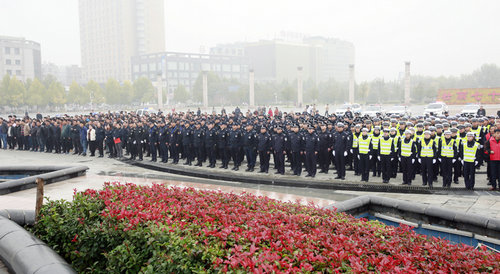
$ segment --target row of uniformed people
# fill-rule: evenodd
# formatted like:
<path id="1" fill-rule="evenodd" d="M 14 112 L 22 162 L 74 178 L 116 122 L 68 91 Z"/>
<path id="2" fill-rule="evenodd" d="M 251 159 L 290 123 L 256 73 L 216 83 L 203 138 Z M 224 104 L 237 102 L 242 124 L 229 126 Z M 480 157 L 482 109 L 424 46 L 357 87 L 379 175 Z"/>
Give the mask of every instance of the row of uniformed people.
<path id="1" fill-rule="evenodd" d="M 451 187 L 453 172 L 456 176 L 455 180 L 456 184 L 463 169 L 466 188 L 471 190 L 474 186 L 475 168 L 479 163 L 480 158 L 478 152 L 481 148 L 480 143 L 476 141 L 476 134 L 472 132 L 457 134 L 458 129 L 447 130 L 440 136 L 436 135 L 434 131 L 426 130 L 417 135 L 418 131 L 404 130 L 404 136 L 397 135 L 397 129 L 383 129 L 384 134 L 380 136 L 380 129 L 376 127 L 370 135 L 368 127 L 360 130 L 359 124 L 354 128 L 353 137 L 353 147 L 355 174 L 361 174 L 363 181 L 368 181 L 370 167 L 376 176 L 379 169 L 384 183 L 388 183 L 391 177 L 396 177 L 398 163 L 403 175 L 403 184 L 410 185 L 416 174 L 421 173 L 423 184 L 432 187 L 439 173 L 443 178 L 443 187 Z"/>

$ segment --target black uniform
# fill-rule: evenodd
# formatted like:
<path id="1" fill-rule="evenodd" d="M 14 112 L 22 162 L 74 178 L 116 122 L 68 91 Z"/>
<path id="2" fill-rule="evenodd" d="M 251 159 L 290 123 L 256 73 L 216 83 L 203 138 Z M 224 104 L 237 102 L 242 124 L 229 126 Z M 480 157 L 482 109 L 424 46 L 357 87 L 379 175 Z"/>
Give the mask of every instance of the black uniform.
<path id="1" fill-rule="evenodd" d="M 261 132 L 257 137 L 257 151 L 259 155 L 260 167 L 260 172 L 264 172 L 267 173 L 269 168 L 270 149 L 271 147 L 271 138 L 269 134 L 267 132 L 263 133 Z"/>
<path id="2" fill-rule="evenodd" d="M 277 171 L 277 175 L 278 173 L 283 175 L 285 170 L 284 162 L 285 150 L 285 144 L 287 140 L 287 137 L 282 133 L 278 133 L 273 136 L 272 141 L 272 147 L 274 151 L 275 163 Z"/>
<path id="3" fill-rule="evenodd" d="M 305 135 L 304 140 L 304 146 L 303 150 L 305 154 L 305 158 L 306 169 L 308 173 L 306 176 L 309 177 L 315 177 L 317 168 L 316 165 L 317 165 L 316 156 L 317 156 L 319 139 L 318 135 L 314 132 Z"/>
<path id="4" fill-rule="evenodd" d="M 300 132 L 294 133 L 296 132 L 290 132 L 288 135 L 287 144 L 288 142 L 288 148 L 291 154 L 291 164 L 292 170 L 294 175 L 300 176 L 302 171 L 302 164 L 301 157 L 304 139 L 301 133 Z"/>
<path id="5" fill-rule="evenodd" d="M 253 130 L 245 130 L 242 137 L 243 149 L 247 159 L 247 171 L 253 171 L 256 161 L 256 132 Z"/>
<path id="6" fill-rule="evenodd" d="M 343 131 L 334 133 L 332 140 L 333 142 L 333 148 L 335 152 L 335 164 L 337 171 L 337 179 L 345 179 L 345 173 L 346 173 L 345 169 L 347 152 L 350 150 L 351 142 L 350 138 L 351 138 L 350 134 L 346 132 Z"/>
<path id="7" fill-rule="evenodd" d="M 216 164 L 216 150 L 217 136 L 217 132 L 213 127 L 212 129 L 208 129 L 205 131 L 204 138 L 204 142 L 206 153 L 208 157 L 209 162 L 209 166 L 207 167 L 214 168 Z"/>

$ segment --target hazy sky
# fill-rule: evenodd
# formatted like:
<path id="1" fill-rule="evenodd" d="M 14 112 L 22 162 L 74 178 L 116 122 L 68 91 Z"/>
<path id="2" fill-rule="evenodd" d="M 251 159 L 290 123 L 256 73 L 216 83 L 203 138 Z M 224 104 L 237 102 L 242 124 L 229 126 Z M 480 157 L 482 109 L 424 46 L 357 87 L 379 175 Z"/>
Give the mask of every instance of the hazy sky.
<path id="1" fill-rule="evenodd" d="M 412 74 L 438 75 L 458 75 L 470 72 L 484 63 L 500 63 L 500 0 L 436 0 L 432 1 L 422 0 L 409 1 L 399 0 L 388 1 L 368 0 L 310 0 L 306 1 L 288 0 L 166 0 L 166 49 L 170 51 L 199 52 L 202 45 L 208 48 L 218 43 L 241 41 L 253 41 L 272 38 L 282 31 L 291 31 L 337 38 L 353 42 L 356 48 L 356 77 L 358 81 L 376 78 L 395 79 L 403 69 L 405 60 L 412 61 Z M 78 0 L 0 0 L 0 35 L 21 36 L 42 43 L 42 61 L 60 64 L 80 64 L 78 10 Z"/>

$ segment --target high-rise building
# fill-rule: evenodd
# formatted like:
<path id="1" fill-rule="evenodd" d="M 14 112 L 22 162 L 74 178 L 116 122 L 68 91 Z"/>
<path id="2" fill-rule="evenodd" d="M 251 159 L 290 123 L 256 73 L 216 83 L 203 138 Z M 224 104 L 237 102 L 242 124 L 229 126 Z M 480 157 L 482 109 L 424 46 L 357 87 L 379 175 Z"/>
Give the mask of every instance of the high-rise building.
<path id="1" fill-rule="evenodd" d="M 352 43 L 333 38 L 315 37 L 302 37 L 292 41 L 281 39 L 265 40 L 249 43 L 222 44 L 210 49 L 211 54 L 219 54 L 243 56 L 248 58 L 250 67 L 254 70 L 256 81 L 295 81 L 297 78 L 297 68 L 302 67 L 303 76 L 305 80 L 312 80 L 317 83 L 333 79 L 339 82 L 345 82 L 349 81 L 349 65 L 354 64 L 355 53 L 355 49 Z"/>
<path id="2" fill-rule="evenodd" d="M 28 79 L 41 78 L 42 73 L 41 64 L 41 55 L 40 44 L 36 42 L 27 40 L 25 38 L 2 36 L 0 36 L 0 79 L 4 77 L 5 73 L 11 76 L 16 76 L 17 80 L 25 81 Z"/>
<path id="3" fill-rule="evenodd" d="M 79 0 L 80 35 L 82 66 L 82 76 L 85 81 L 94 80 L 100 83 L 106 82 L 110 77 L 120 81 L 129 80 L 131 76 L 131 57 L 149 53 L 161 52 L 165 51 L 164 0 Z"/>

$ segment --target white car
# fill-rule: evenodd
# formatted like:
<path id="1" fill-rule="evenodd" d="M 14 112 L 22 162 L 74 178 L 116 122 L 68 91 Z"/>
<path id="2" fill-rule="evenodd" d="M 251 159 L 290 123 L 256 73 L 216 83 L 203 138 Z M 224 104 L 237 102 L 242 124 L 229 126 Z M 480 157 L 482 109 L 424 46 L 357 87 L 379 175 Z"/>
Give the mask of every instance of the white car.
<path id="1" fill-rule="evenodd" d="M 367 106 L 362 113 L 363 116 L 375 117 L 379 115 L 383 114 L 383 112 L 381 106 L 380 106 L 370 105 L 372 106 Z"/>
<path id="2" fill-rule="evenodd" d="M 353 115 L 357 113 L 361 114 L 361 105 L 359 104 L 345 104 L 335 110 L 335 114 L 338 116 L 343 116 L 349 107 Z"/>
<path id="3" fill-rule="evenodd" d="M 408 112 L 408 108 L 406 106 L 402 105 L 397 105 L 392 107 L 387 111 L 386 112 L 386 116 L 390 116 L 395 115 L 402 117 L 403 116 L 408 116 L 412 115 Z"/>
<path id="4" fill-rule="evenodd" d="M 424 110 L 424 115 L 431 115 L 431 114 L 435 116 L 440 115 L 444 115 L 447 111 L 448 113 L 448 106 L 443 102 L 434 102 L 436 103 L 431 103 L 426 106 Z"/>
<path id="5" fill-rule="evenodd" d="M 461 110 L 461 115 L 464 116 L 469 117 L 473 117 L 477 115 L 477 111 L 481 108 L 480 107 L 479 105 L 466 105 L 462 111 Z"/>

